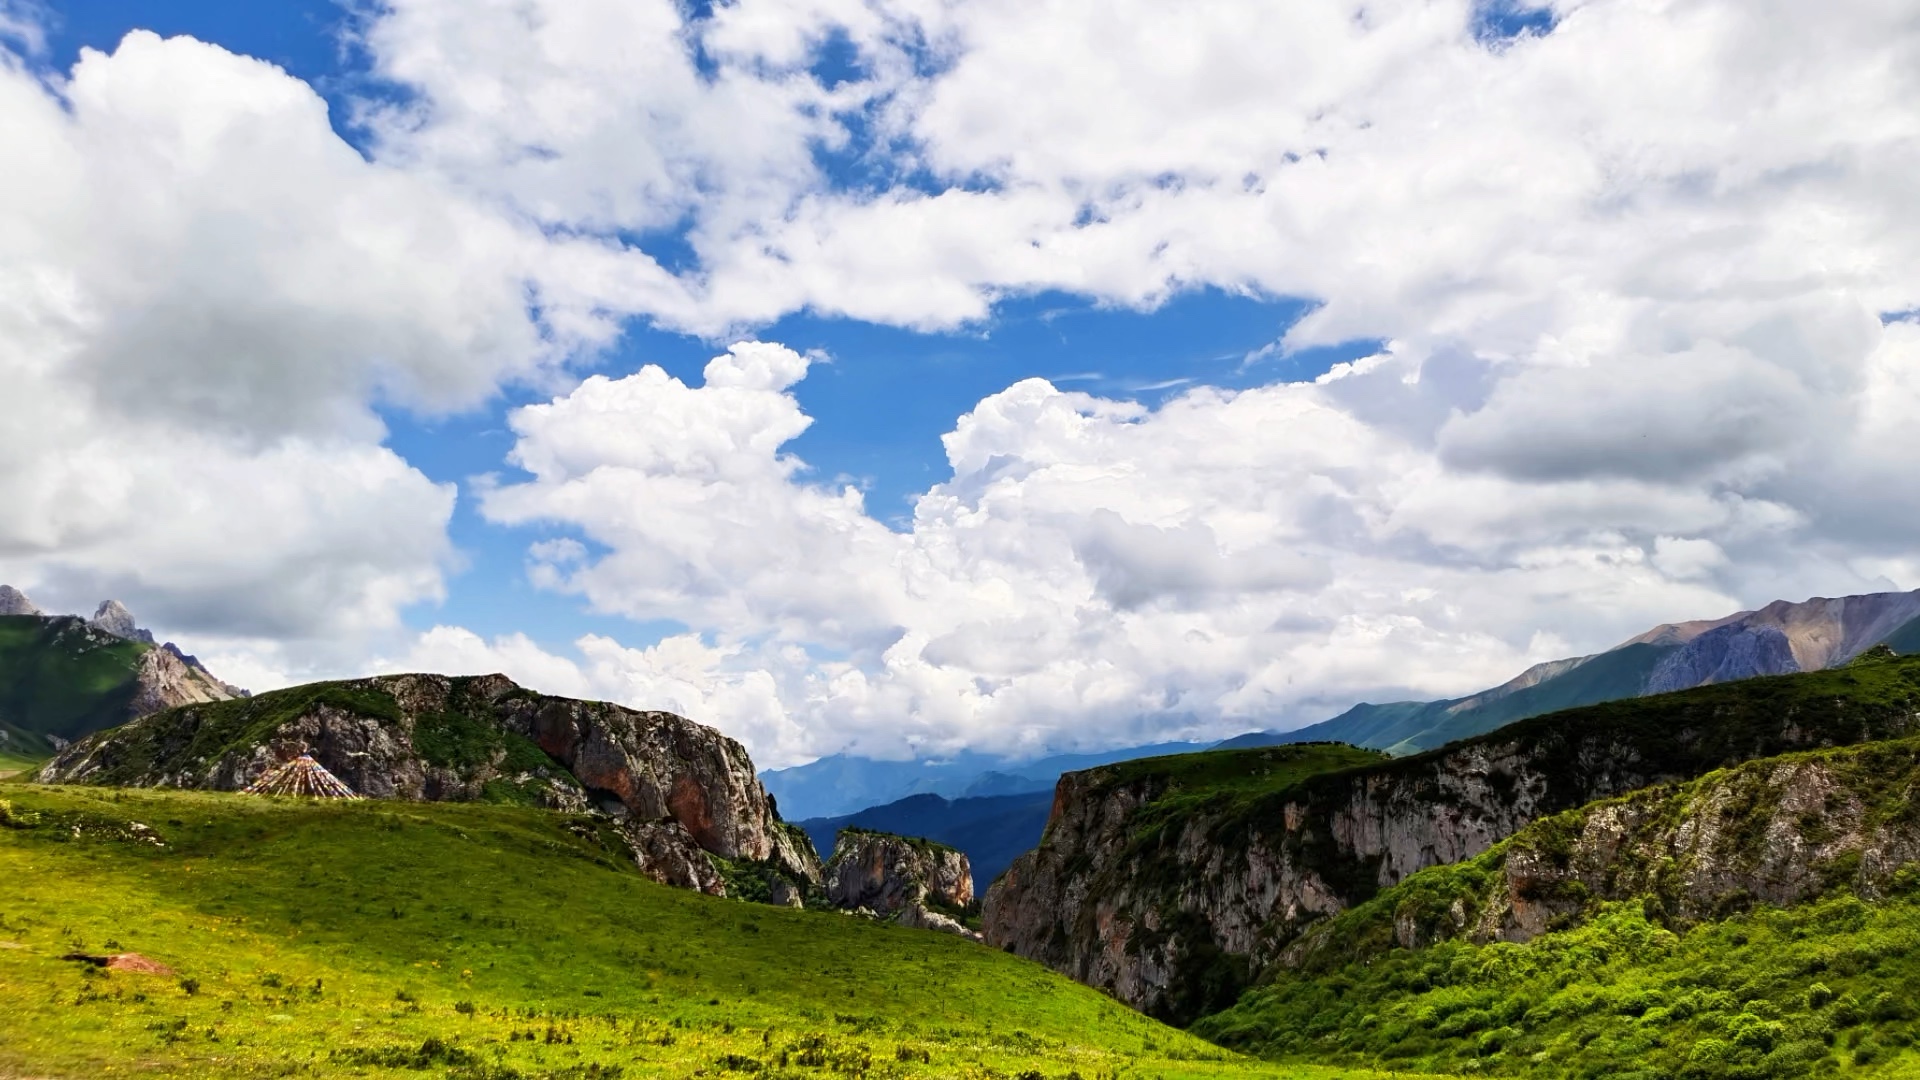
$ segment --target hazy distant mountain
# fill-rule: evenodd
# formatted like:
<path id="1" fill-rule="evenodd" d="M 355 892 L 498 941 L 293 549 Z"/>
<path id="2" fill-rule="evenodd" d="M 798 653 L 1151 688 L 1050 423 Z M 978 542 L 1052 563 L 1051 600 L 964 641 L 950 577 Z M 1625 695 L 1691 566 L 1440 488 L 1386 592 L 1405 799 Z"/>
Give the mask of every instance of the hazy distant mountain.
<path id="1" fill-rule="evenodd" d="M 1025 762 L 966 751 L 945 760 L 886 761 L 847 755 L 832 755 L 806 765 L 761 773 L 762 784 L 777 798 L 782 815 L 789 820 L 842 816 L 919 794 L 935 794 L 951 799 L 1051 790 L 1061 773 L 1130 759 L 1207 749 L 1212 743 L 1174 742 L 1091 753 L 1057 755 Z"/>
<path id="2" fill-rule="evenodd" d="M 1327 739 L 1402 752 L 1430 748 L 1560 709 L 1753 677 L 1825 669 L 1843 664 L 1880 642 L 1902 653 L 1920 652 L 1920 591 L 1777 602 L 1717 619 L 1661 624 L 1603 653 L 1541 663 L 1501 686 L 1460 699 L 1359 705 L 1332 719 L 1290 732 L 1252 732 L 1220 744 L 1229 748 Z"/>
<path id="3" fill-rule="evenodd" d="M 1014 859 L 1037 844 L 1045 827 L 1053 799 L 1052 787 L 1044 791 L 950 800 L 934 794 L 917 795 L 848 815 L 798 821 L 822 856 L 832 852 L 839 829 L 849 826 L 927 838 L 965 852 L 972 868 L 976 895 L 982 892 Z"/>

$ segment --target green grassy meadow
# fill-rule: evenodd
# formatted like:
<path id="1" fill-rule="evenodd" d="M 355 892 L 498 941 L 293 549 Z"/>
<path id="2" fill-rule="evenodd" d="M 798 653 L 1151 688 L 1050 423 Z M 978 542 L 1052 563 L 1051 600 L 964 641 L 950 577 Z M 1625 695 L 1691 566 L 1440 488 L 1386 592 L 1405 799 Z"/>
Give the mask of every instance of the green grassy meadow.
<path id="1" fill-rule="evenodd" d="M 0 779 L 38 768 L 46 760 L 42 757 L 29 756 L 6 750 L 0 750 Z"/>
<path id="2" fill-rule="evenodd" d="M 653 1076 L 1294 1077 L 1309 1080 L 1371 1076 L 1363 1069 L 1262 1065 L 1161 1025 L 1038 966 L 957 938 L 826 913 L 788 910 L 663 888 L 639 876 L 589 818 L 504 806 L 376 802 L 322 803 L 197 792 L 43 787 L 10 781 L 0 792 L 0 1076 L 447 1077 L 451 1080 L 590 1080 Z M 131 951 L 168 965 L 173 976 L 107 971 L 61 955 Z"/>

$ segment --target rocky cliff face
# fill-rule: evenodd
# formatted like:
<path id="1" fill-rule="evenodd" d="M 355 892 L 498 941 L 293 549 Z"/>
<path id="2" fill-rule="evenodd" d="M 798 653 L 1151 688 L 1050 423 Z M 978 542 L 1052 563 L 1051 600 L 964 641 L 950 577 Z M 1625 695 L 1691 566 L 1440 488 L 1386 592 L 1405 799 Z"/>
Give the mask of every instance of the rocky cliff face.
<path id="1" fill-rule="evenodd" d="M 1450 939 L 1521 942 L 1578 921 L 1606 902 L 1636 900 L 1650 915 L 1675 928 L 1726 917 L 1762 905 L 1790 907 L 1843 888 L 1869 900 L 1920 882 L 1920 740 L 1909 739 L 1751 762 L 1685 783 L 1661 785 L 1535 822 L 1489 852 L 1462 866 L 1437 869 L 1303 936 L 1281 959 L 1290 966 L 1337 967 L 1387 947 L 1419 949 Z"/>
<path id="2" fill-rule="evenodd" d="M 965 853 L 927 840 L 851 828 L 840 831 L 835 850 L 824 871 L 827 898 L 834 906 L 850 910 L 865 907 L 883 915 L 892 914 L 918 899 L 951 909 L 966 909 L 974 899 L 971 870 Z"/>
<path id="3" fill-rule="evenodd" d="M 1166 777 L 1100 769 L 1063 776 L 1042 845 L 1015 862 L 985 898 L 984 919 L 987 942 L 1037 960 L 1155 1015 L 1182 1022 L 1223 1006 L 1307 928 L 1426 867 L 1471 858 L 1540 817 L 1657 783 L 1693 777 L 1729 764 L 1807 747 L 1849 744 L 1904 735 L 1920 724 L 1920 661 L 1899 659 L 1857 676 L 1837 671 L 1713 687 L 1541 717 L 1417 757 L 1315 776 L 1251 802 L 1229 793 L 1210 799 L 1170 790 Z M 1179 793 L 1178 813 L 1165 811 Z"/>
<path id="4" fill-rule="evenodd" d="M 177 706 L 227 700 L 244 696 L 244 692 L 217 679 L 194 659 L 169 643 L 147 651 L 141 655 L 134 672 L 134 692 L 128 711 L 131 717 L 138 718 Z"/>
<path id="5" fill-rule="evenodd" d="M 669 713 L 636 711 L 605 703 L 550 697 L 524 690 L 503 676 L 398 675 L 301 687 L 245 699 L 193 704 L 156 714 L 74 744 L 41 770 L 38 780 L 59 783 L 100 783 L 238 790 L 278 763 L 305 752 L 360 793 L 375 798 L 522 802 L 562 809 L 598 808 L 626 822 L 637 863 L 660 880 L 715 892 L 681 835 L 700 852 L 769 866 L 799 882 L 818 885 L 820 864 L 803 832 L 780 821 L 742 745 L 709 728 Z"/>
<path id="6" fill-rule="evenodd" d="M 971 870 L 965 853 L 928 840 L 848 827 L 839 832 L 834 852 L 825 869 L 827 901 L 843 910 L 872 912 L 907 926 L 950 933 L 978 940 L 979 936 L 954 917 L 970 907 L 974 899 Z"/>

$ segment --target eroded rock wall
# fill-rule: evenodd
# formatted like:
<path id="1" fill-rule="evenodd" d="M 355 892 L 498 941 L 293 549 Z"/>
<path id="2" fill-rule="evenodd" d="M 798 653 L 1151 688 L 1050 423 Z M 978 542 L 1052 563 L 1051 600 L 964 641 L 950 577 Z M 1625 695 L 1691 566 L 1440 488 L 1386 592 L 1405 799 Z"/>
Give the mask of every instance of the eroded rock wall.
<path id="1" fill-rule="evenodd" d="M 1816 710 L 1793 706 L 1735 726 L 1719 722 L 1712 699 L 1679 696 L 1632 714 L 1590 713 L 1544 718 L 1413 758 L 1312 778 L 1257 804 L 1210 812 L 1205 806 L 1170 823 L 1145 812 L 1165 793 L 1165 780 L 1151 775 L 1116 783 L 1112 768 L 1069 774 L 1058 783 L 1053 813 L 1039 848 L 1018 859 L 985 897 L 983 916 L 987 943 L 1041 962 L 1156 1016 L 1182 1023 L 1227 1005 L 1308 928 L 1424 868 L 1471 858 L 1540 817 L 1659 783 L 1690 778 L 1732 763 L 1807 747 L 1847 744 L 1897 736 L 1916 729 L 1912 703 L 1826 703 Z"/>
<path id="2" fill-rule="evenodd" d="M 845 829 L 839 833 L 834 852 L 825 869 L 825 885 L 828 902 L 847 911 L 865 907 L 884 916 L 927 901 L 952 909 L 966 909 L 974 900 L 971 868 L 965 853 L 930 841 L 859 829 Z"/>

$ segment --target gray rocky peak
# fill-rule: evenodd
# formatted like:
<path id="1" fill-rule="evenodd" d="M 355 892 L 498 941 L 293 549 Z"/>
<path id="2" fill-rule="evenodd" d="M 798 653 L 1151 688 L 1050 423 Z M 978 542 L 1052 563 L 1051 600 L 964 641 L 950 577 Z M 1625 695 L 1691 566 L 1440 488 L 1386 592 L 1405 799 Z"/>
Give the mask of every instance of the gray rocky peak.
<path id="1" fill-rule="evenodd" d="M 88 624 L 98 630 L 128 640 L 155 643 L 151 633 L 138 627 L 131 612 L 117 600 L 108 600 L 102 602 Z"/>
<path id="2" fill-rule="evenodd" d="M 43 613 L 26 595 L 9 585 L 0 585 L 0 616 L 37 616 Z"/>
<path id="3" fill-rule="evenodd" d="M 218 701 L 243 696 L 238 689 L 217 679 L 203 667 L 170 644 L 149 650 L 141 655 L 135 670 L 135 694 L 129 706 L 129 716 L 136 718 L 181 705 Z"/>

